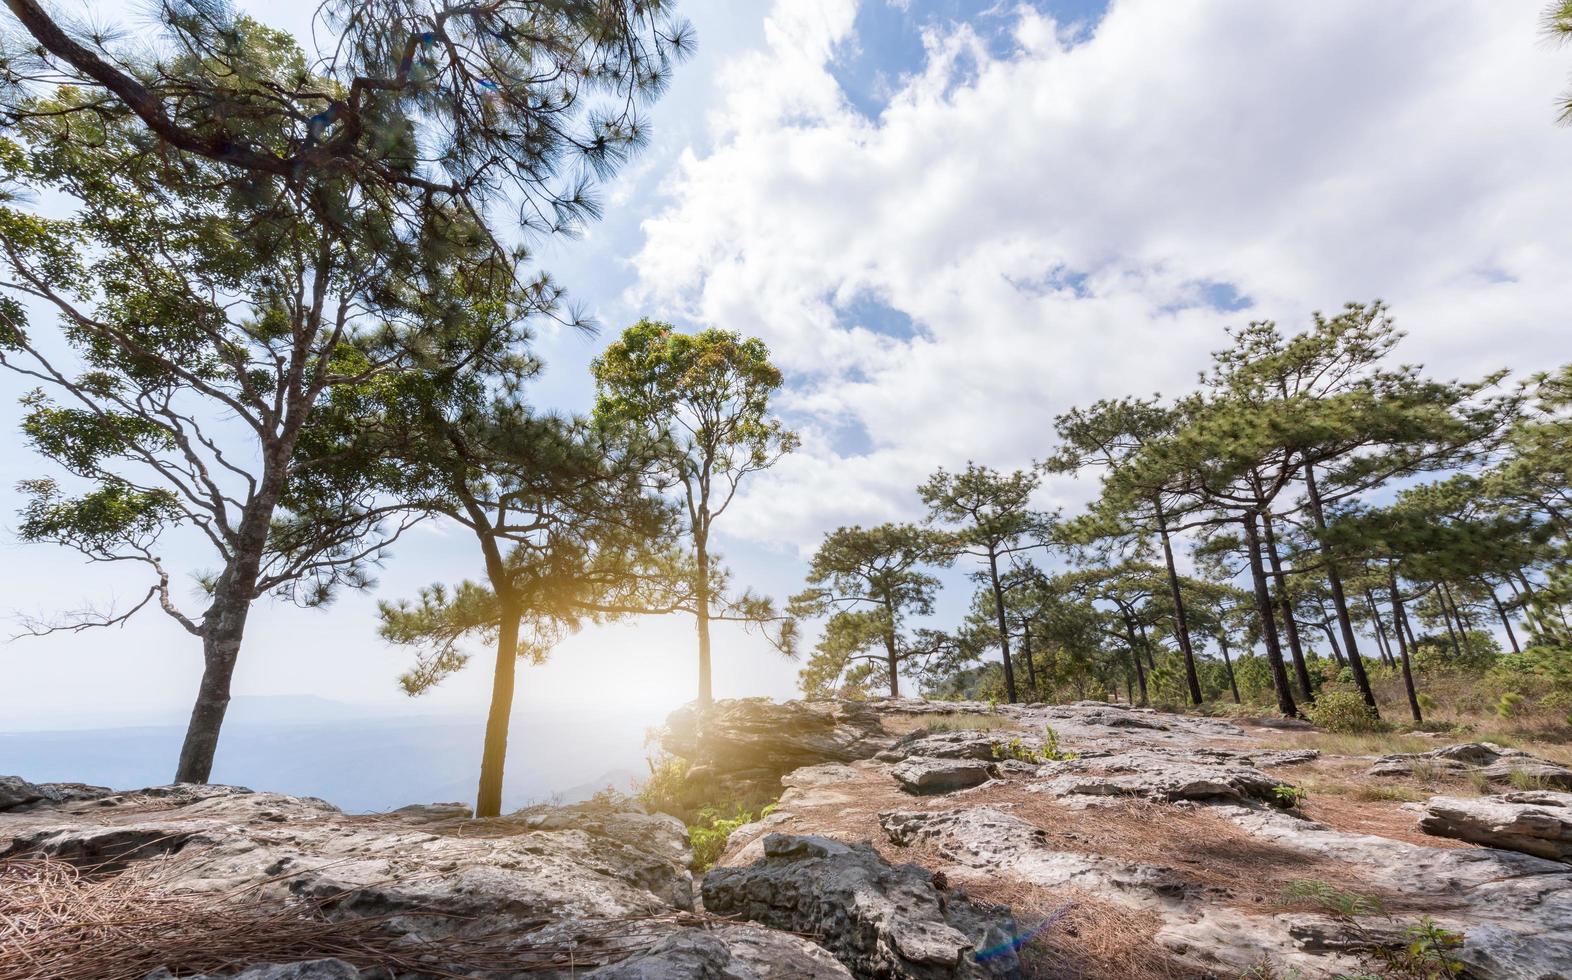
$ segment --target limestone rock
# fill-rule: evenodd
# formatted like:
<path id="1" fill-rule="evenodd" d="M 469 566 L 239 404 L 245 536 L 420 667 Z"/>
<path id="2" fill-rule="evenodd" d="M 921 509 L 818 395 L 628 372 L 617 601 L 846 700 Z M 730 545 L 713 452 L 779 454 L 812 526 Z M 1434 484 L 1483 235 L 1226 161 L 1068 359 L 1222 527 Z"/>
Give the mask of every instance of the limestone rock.
<path id="1" fill-rule="evenodd" d="M 739 917 L 776 928 L 812 934 L 857 976 L 910 980 L 1018 977 L 1019 964 L 1011 945 L 1016 929 L 1008 911 L 980 906 L 958 894 L 943 891 L 929 873 L 914 865 L 891 866 L 868 843 L 851 845 L 820 837 L 771 834 L 764 839 L 765 858 L 749 866 L 714 869 L 705 876 L 702 889 L 705 908 L 712 913 Z M 992 953 L 979 962 L 975 955 L 980 949 Z"/>
<path id="2" fill-rule="evenodd" d="M 902 737 L 892 748 L 879 754 L 880 761 L 896 762 L 915 756 L 932 758 L 990 760 L 994 758 L 994 745 L 1010 740 L 1002 734 L 971 730 L 932 732 L 919 730 Z"/>
<path id="3" fill-rule="evenodd" d="M 935 758 L 911 757 L 894 766 L 891 773 L 906 791 L 919 794 L 948 792 L 979 785 L 996 776 L 997 772 L 991 763 L 965 758 Z"/>
<path id="4" fill-rule="evenodd" d="M 1476 798 L 1433 797 L 1426 806 L 1418 824 L 1426 833 L 1460 839 L 1487 846 L 1516 851 L 1554 860 L 1572 861 L 1572 794 L 1552 792 L 1519 792 L 1496 796 Z"/>
<path id="5" fill-rule="evenodd" d="M 1381 757 L 1366 771 L 1367 775 L 1379 777 L 1409 777 L 1421 769 L 1440 775 L 1451 776 L 1465 776 L 1478 772 L 1492 783 L 1503 784 L 1525 779 L 1558 789 L 1572 789 L 1572 769 L 1535 757 L 1521 750 L 1504 747 L 1488 742 L 1451 744 L 1425 753 L 1394 754 Z"/>
<path id="6" fill-rule="evenodd" d="M 800 767 L 868 758 L 889 747 L 894 741 L 885 734 L 877 712 L 863 703 L 847 701 L 790 701 L 778 704 L 762 698 L 715 701 L 707 710 L 691 704 L 670 715 L 661 738 L 663 749 L 690 762 L 689 779 L 718 787 L 712 798 L 772 799 L 779 793 L 781 776 Z"/>
<path id="7" fill-rule="evenodd" d="M 91 800 L 110 795 L 114 792 L 108 788 L 79 783 L 50 783 L 34 784 L 16 776 L 0 776 L 0 812 L 14 811 L 42 804 L 63 803 Z"/>
<path id="8" fill-rule="evenodd" d="M 390 815 L 410 823 L 433 823 L 454 820 L 465 820 L 473 818 L 473 810 L 467 804 L 456 802 L 449 803 L 413 804 L 393 810 Z"/>
<path id="9" fill-rule="evenodd" d="M 320 902 L 331 917 L 376 917 L 388 931 L 432 941 L 472 938 L 543 945 L 578 943 L 587 949 L 612 920 L 668 915 L 693 906 L 692 880 L 686 868 L 686 846 L 672 820 L 637 812 L 624 819 L 576 810 L 552 818 L 537 811 L 537 829 L 504 820 L 464 835 L 434 833 L 393 818 L 347 818 L 322 801 L 204 786 L 165 793 L 122 794 L 119 806 L 85 816 L 61 809 L 52 825 L 35 825 L 36 812 L 0 851 L 0 857 L 47 856 L 110 869 L 153 858 L 160 860 L 160 875 L 182 893 L 222 895 L 244 890 L 268 902 L 302 898 Z M 648 930 L 650 946 L 675 927 Z M 0 841 L 6 836 L 4 823 L 15 818 L 0 814 Z"/>
<path id="10" fill-rule="evenodd" d="M 1090 796 L 1130 796 L 1163 801 L 1190 800 L 1250 800 L 1277 803 L 1276 790 L 1283 782 L 1245 763 L 1224 761 L 1210 763 L 1186 761 L 1167 755 L 1144 751 L 1133 751 L 1110 758 L 1078 759 L 1044 765 L 1039 774 L 1052 778 L 1036 787 L 1057 797 Z"/>
<path id="11" fill-rule="evenodd" d="M 582 975 L 600 980 L 852 980 L 852 974 L 826 950 L 804 939 L 751 924 L 742 923 L 707 930 L 691 929 L 671 934 L 647 952 Z"/>

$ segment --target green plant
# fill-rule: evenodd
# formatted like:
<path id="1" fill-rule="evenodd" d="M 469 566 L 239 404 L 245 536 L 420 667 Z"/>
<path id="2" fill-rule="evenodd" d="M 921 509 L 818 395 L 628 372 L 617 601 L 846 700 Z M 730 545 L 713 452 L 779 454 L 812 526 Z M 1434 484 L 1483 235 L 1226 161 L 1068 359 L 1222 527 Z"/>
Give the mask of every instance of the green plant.
<path id="1" fill-rule="evenodd" d="M 1068 761 L 1076 758 L 1076 754 L 1061 750 L 1059 737 L 1052 726 L 1044 726 L 1044 743 L 1041 751 L 1046 761 Z"/>
<path id="2" fill-rule="evenodd" d="M 1280 784 L 1272 788 L 1272 803 L 1280 809 L 1298 809 L 1308 798 L 1308 792 L 1303 788 L 1287 784 Z"/>
<path id="3" fill-rule="evenodd" d="M 1307 710 L 1309 720 L 1318 727 L 1324 730 L 1337 733 L 1364 733 L 1380 731 L 1383 727 L 1379 718 L 1359 694 L 1353 692 L 1335 691 L 1324 691 Z"/>
<path id="4" fill-rule="evenodd" d="M 1296 879 L 1289 882 L 1282 890 L 1281 897 L 1285 904 L 1309 904 L 1315 906 L 1317 910 L 1344 919 L 1360 916 L 1382 914 L 1383 908 L 1378 899 L 1338 888 L 1326 882 L 1312 879 Z"/>
<path id="5" fill-rule="evenodd" d="M 707 870 L 720 858 L 732 833 L 741 827 L 769 816 L 776 808 L 776 804 L 769 804 L 756 815 L 748 811 L 732 810 L 730 816 L 723 816 L 724 811 L 709 806 L 700 811 L 697 822 L 688 827 L 689 840 L 692 853 L 690 867 L 696 871 Z"/>
<path id="6" fill-rule="evenodd" d="M 1045 726 L 1045 734 L 1042 746 L 1035 749 L 1024 744 L 1020 738 L 1014 738 L 1008 743 L 994 742 L 991 747 L 993 758 L 1003 760 L 1007 759 L 1031 763 L 1041 763 L 1072 760 L 1077 757 L 1075 753 L 1067 752 L 1060 748 L 1058 736 L 1051 726 Z"/>
<path id="7" fill-rule="evenodd" d="M 1372 955 L 1387 968 L 1387 975 L 1412 980 L 1439 980 L 1456 976 L 1462 973 L 1465 965 L 1451 954 L 1463 945 L 1463 938 L 1460 934 L 1443 929 L 1426 915 L 1405 929 L 1406 946 L 1396 950 L 1379 949 Z"/>
<path id="8" fill-rule="evenodd" d="M 636 785 L 634 795 L 651 813 L 662 812 L 680 816 L 686 808 L 687 787 L 686 778 L 690 765 L 688 760 L 674 756 L 659 754 L 646 759 L 651 774 Z"/>
<path id="9" fill-rule="evenodd" d="M 1494 708 L 1495 715 L 1504 719 L 1514 717 L 1522 713 L 1524 697 L 1520 692 L 1508 690 L 1501 695 Z"/>

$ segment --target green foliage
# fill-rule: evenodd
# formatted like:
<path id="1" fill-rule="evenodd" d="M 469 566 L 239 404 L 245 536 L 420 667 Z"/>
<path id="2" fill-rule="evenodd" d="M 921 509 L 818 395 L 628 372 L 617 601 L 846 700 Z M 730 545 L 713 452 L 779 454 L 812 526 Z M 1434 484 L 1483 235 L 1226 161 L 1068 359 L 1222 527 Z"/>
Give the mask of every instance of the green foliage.
<path id="1" fill-rule="evenodd" d="M 1272 788 L 1272 804 L 1282 809 L 1290 810 L 1299 808 L 1308 798 L 1308 790 L 1288 784 L 1280 784 Z"/>
<path id="2" fill-rule="evenodd" d="M 669 443 L 668 462 L 674 477 L 701 491 L 698 482 L 718 473 L 727 484 L 717 508 L 722 510 L 741 475 L 767 468 L 797 446 L 797 437 L 770 415 L 770 400 L 783 384 L 782 374 L 770 363 L 768 347 L 760 340 L 713 328 L 694 334 L 679 333 L 671 324 L 645 319 L 631 326 L 591 365 L 597 388 L 596 415 L 604 421 L 654 430 Z"/>
<path id="3" fill-rule="evenodd" d="M 1319 911 L 1341 918 L 1349 918 L 1382 914 L 1384 910 L 1378 899 L 1338 888 L 1326 882 L 1312 879 L 1296 879 L 1291 881 L 1282 889 L 1281 900 L 1286 904 L 1310 904 Z"/>
<path id="4" fill-rule="evenodd" d="M 654 813 L 665 813 L 679 816 L 687 810 L 691 791 L 687 785 L 687 775 L 691 764 L 684 758 L 661 754 L 646 759 L 650 774 L 635 787 L 635 795 L 648 811 Z"/>
<path id="5" fill-rule="evenodd" d="M 699 813 L 697 821 L 688 827 L 689 840 L 692 851 L 690 866 L 695 872 L 709 869 L 723 855 L 728 840 L 732 833 L 741 827 L 769 816 L 776 808 L 774 803 L 761 809 L 757 814 L 735 809 L 730 810 L 707 807 Z"/>
<path id="6" fill-rule="evenodd" d="M 1307 710 L 1308 719 L 1318 727 L 1330 732 L 1349 734 L 1372 732 L 1385 729 L 1380 720 L 1360 694 L 1344 691 L 1323 691 Z"/>
<path id="7" fill-rule="evenodd" d="M 1061 749 L 1057 732 L 1050 726 L 1046 726 L 1041 746 L 1034 748 L 1027 745 L 1018 737 L 1007 742 L 994 742 L 991 747 L 992 757 L 999 760 L 1014 760 L 1034 764 L 1074 760 L 1078 755 Z"/>
<path id="8" fill-rule="evenodd" d="M 792 597 L 788 611 L 795 617 L 829 615 L 821 640 L 799 676 L 802 689 L 809 697 L 863 691 L 874 685 L 886 685 L 893 697 L 898 693 L 898 676 L 892 675 L 891 660 L 895 662 L 895 675 L 906 661 L 940 651 L 924 631 L 913 638 L 903 628 L 908 615 L 929 616 L 940 582 L 923 567 L 948 563 L 932 532 L 912 524 L 886 524 L 874 527 L 843 527 L 828 533 L 811 561 L 806 590 Z"/>
<path id="9" fill-rule="evenodd" d="M 1524 707 L 1524 696 L 1517 691 L 1507 691 L 1501 695 L 1494 708 L 1495 714 L 1504 719 L 1512 718 L 1521 713 Z"/>

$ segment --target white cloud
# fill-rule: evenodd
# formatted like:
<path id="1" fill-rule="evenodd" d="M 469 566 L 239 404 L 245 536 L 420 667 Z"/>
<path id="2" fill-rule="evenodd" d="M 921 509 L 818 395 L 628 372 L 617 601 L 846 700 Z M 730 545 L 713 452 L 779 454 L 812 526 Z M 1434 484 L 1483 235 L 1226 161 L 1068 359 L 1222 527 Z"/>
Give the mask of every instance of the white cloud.
<path id="1" fill-rule="evenodd" d="M 647 222 L 632 300 L 645 307 L 764 336 L 794 380 L 786 405 L 826 429 L 861 424 L 873 449 L 844 459 L 822 438 L 755 485 L 731 531 L 797 546 L 838 523 L 915 513 L 914 484 L 936 465 L 975 460 L 1013 467 L 1050 450 L 1053 414 L 1098 397 L 1184 388 L 1223 339 L 1222 326 L 1264 316 L 1289 324 L 1350 299 L 1387 298 L 1411 336 L 1404 355 L 1456 375 L 1508 364 L 1525 370 L 1572 356 L 1562 320 L 1572 292 L 1558 258 L 1572 253 L 1572 227 L 1560 214 L 1572 194 L 1572 134 L 1553 125 L 1552 99 L 1564 84 L 1567 56 L 1540 43 L 1537 3 L 1311 4 L 1121 0 L 1082 44 L 1029 8 L 1018 13 L 1015 54 L 997 59 L 967 26 L 928 31 L 926 67 L 908 76 L 876 123 L 852 109 L 828 68 L 837 51 L 854 44 L 852 0 L 782 0 L 767 19 L 764 48 L 733 60 L 722 77 L 708 146 L 686 151 L 666 186 L 669 205 Z M 887 337 L 861 327 L 844 307 L 869 295 L 907 314 L 919 328 L 916 336 Z M 1201 304 L 1203 283 L 1230 283 L 1256 305 L 1234 314 Z"/>

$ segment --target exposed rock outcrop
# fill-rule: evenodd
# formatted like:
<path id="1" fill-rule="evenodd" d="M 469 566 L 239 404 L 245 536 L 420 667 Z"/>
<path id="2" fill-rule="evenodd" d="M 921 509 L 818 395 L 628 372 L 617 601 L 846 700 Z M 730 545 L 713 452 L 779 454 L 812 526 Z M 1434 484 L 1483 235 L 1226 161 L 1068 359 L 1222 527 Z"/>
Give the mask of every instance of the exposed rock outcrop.
<path id="1" fill-rule="evenodd" d="M 1562 789 L 1572 789 L 1572 770 L 1533 756 L 1521 750 L 1484 742 L 1457 744 L 1422 753 L 1395 754 L 1382 756 L 1367 770 L 1366 775 L 1377 777 L 1404 777 L 1424 773 L 1442 776 L 1467 776 L 1477 773 L 1493 784 L 1526 783 Z"/>
<path id="2" fill-rule="evenodd" d="M 764 838 L 764 858 L 749 866 L 717 868 L 705 876 L 702 893 L 706 909 L 717 914 L 737 916 L 777 928 L 813 934 L 859 977 L 877 977 L 892 980 L 945 980 L 1017 977 L 1019 965 L 1013 944 L 1017 928 L 1008 910 L 981 906 L 945 889 L 930 873 L 914 865 L 891 866 L 868 844 L 849 845 L 826 838 L 772 834 Z"/>
<path id="3" fill-rule="evenodd" d="M 644 961 L 643 972 L 617 972 L 607 976 L 731 978 L 844 977 L 837 964 L 806 939 L 754 929 L 712 929 L 690 914 L 694 900 L 685 827 L 673 818 L 591 803 L 559 808 L 537 806 L 494 821 L 445 821 L 433 810 L 351 818 L 324 801 L 218 786 L 160 787 L 0 816 L 0 858 L 53 858 L 112 874 L 134 867 L 154 867 L 172 894 L 199 895 L 216 904 L 240 895 L 270 908 L 306 906 L 333 919 L 373 921 L 381 932 L 438 950 L 455 949 L 456 961 L 432 966 L 481 976 L 463 956 L 480 943 L 493 963 L 499 956 L 529 966 L 531 979 L 591 975 L 594 967 Z M 344 972 L 338 964 L 256 962 L 259 978 L 381 977 L 377 971 Z M 425 975 L 401 971 L 399 980 L 416 980 Z"/>
<path id="4" fill-rule="evenodd" d="M 112 795 L 113 791 L 108 788 L 79 783 L 50 783 L 34 784 L 15 776 L 0 776 L 0 812 L 13 812 L 25 810 L 36 806 L 96 799 Z"/>
<path id="5" fill-rule="evenodd" d="M 1286 799 L 1278 792 L 1283 782 L 1247 764 L 1227 759 L 1192 761 L 1144 750 L 1136 750 L 1116 756 L 1077 759 L 1044 765 L 1037 774 L 1047 780 L 1035 787 L 1056 797 L 1086 797 L 1129 796 L 1162 801 L 1191 800 L 1252 800 L 1276 804 Z"/>
<path id="6" fill-rule="evenodd" d="M 689 762 L 687 777 L 707 798 L 746 801 L 773 799 L 780 793 L 780 777 L 800 767 L 868 758 L 890 746 L 894 740 L 885 733 L 877 712 L 863 703 L 843 701 L 790 701 L 779 704 L 763 698 L 716 701 L 706 709 L 692 703 L 669 716 L 660 740 L 664 750 Z"/>
<path id="7" fill-rule="evenodd" d="M 942 758 L 910 757 L 892 767 L 891 774 L 907 792 L 922 794 L 950 792 L 979 785 L 996 776 L 998 772 L 992 764 L 971 758 Z"/>
<path id="8" fill-rule="evenodd" d="M 1572 794 L 1544 791 L 1526 791 L 1480 798 L 1434 797 L 1428 802 L 1420 819 L 1420 827 L 1427 833 L 1562 861 L 1572 861 Z"/>

